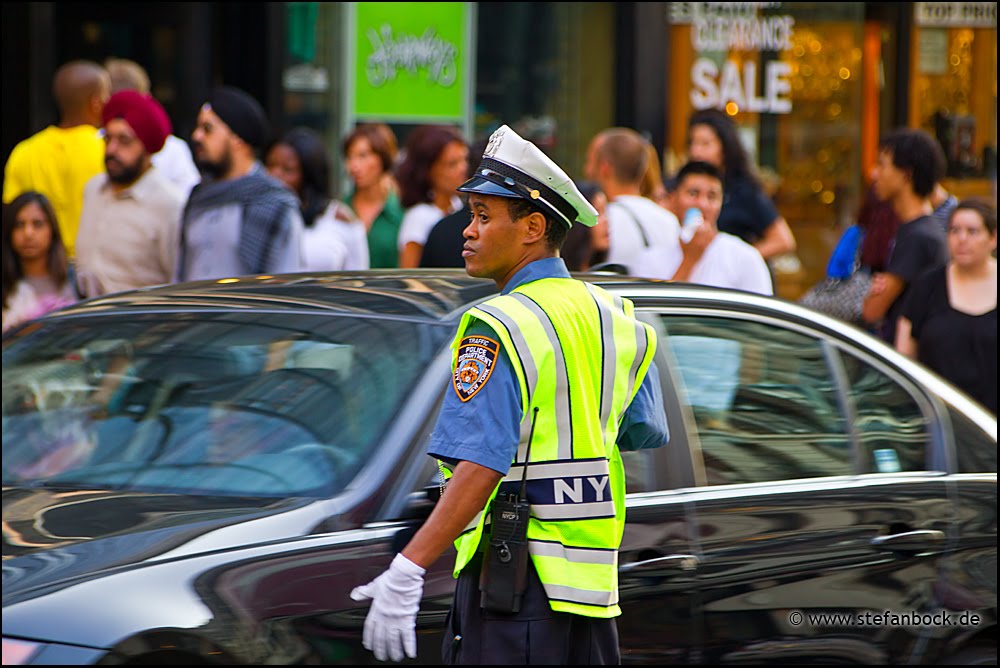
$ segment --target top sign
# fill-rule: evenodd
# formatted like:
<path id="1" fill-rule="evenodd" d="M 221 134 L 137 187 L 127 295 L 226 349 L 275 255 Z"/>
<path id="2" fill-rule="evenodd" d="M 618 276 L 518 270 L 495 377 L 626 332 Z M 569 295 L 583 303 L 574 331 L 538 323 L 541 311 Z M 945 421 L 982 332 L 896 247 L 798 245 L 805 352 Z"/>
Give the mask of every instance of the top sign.
<path id="1" fill-rule="evenodd" d="M 670 2 L 670 23 L 676 25 L 684 25 L 693 23 L 698 20 L 723 18 L 732 20 L 755 18 L 761 10 L 777 9 L 782 6 L 782 2 Z"/>
<path id="2" fill-rule="evenodd" d="M 915 9 L 915 25 L 926 27 L 950 27 L 995 28 L 997 6 L 996 2 L 917 2 Z"/>

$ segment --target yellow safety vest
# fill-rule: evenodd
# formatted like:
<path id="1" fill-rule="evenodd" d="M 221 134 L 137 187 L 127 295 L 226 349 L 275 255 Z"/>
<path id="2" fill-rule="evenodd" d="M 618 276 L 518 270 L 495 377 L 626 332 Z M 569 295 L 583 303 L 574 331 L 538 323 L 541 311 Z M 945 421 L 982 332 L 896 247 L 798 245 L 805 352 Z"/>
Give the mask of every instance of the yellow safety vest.
<path id="1" fill-rule="evenodd" d="M 635 320 L 633 303 L 586 282 L 567 278 L 547 278 L 523 284 L 509 294 L 492 298 L 463 314 L 453 346 L 456 356 L 461 341 L 473 320 L 482 321 L 494 331 L 507 352 L 520 385 L 522 413 L 519 444 L 514 462 L 502 482 L 521 483 L 534 408 L 538 408 L 527 469 L 527 495 L 532 507 L 528 530 L 529 552 L 553 610 L 601 618 L 619 616 L 617 564 L 625 517 L 624 469 L 616 442 L 621 418 L 641 385 L 655 352 L 656 339 L 651 327 Z M 479 546 L 487 515 L 488 503 L 457 540 L 456 578 Z"/>

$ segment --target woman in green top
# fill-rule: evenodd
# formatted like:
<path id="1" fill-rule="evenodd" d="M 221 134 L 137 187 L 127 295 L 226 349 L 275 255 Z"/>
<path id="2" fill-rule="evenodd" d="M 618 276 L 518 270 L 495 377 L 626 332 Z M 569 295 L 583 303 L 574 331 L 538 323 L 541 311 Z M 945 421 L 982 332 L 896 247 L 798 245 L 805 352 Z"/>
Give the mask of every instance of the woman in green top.
<path id="1" fill-rule="evenodd" d="M 399 252 L 397 246 L 397 239 L 404 212 L 399 200 L 398 188 L 392 173 L 398 150 L 397 140 L 391 129 L 385 124 L 360 124 L 344 138 L 343 151 L 352 187 L 345 200 L 367 227 L 370 262 L 370 268 L 393 268 L 398 266 Z"/>

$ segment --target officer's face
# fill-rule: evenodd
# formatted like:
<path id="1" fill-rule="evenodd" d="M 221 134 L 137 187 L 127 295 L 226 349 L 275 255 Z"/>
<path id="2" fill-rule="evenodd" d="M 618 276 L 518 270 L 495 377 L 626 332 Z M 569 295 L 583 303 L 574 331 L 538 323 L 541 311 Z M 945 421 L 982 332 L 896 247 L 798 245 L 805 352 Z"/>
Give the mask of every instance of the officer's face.
<path id="1" fill-rule="evenodd" d="M 466 271 L 470 276 L 495 280 L 502 286 L 524 262 L 526 251 L 523 241 L 527 218 L 516 221 L 511 219 L 506 198 L 473 193 L 468 197 L 472 214 L 470 222 L 463 232 L 465 240 L 462 253 L 465 263 Z"/>

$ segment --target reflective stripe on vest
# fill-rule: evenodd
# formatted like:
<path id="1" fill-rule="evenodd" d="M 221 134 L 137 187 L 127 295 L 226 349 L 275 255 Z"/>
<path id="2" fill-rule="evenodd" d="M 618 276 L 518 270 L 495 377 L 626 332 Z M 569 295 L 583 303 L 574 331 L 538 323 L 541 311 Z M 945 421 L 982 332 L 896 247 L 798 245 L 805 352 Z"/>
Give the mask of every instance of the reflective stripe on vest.
<path id="1" fill-rule="evenodd" d="M 621 419 L 646 373 L 655 350 L 656 339 L 650 327 L 635 320 L 633 304 L 598 287 L 573 279 L 549 278 L 523 284 L 509 294 L 492 298 L 463 315 L 453 346 L 454 351 L 475 319 L 491 327 L 506 350 L 520 387 L 522 416 L 516 460 L 501 483 L 518 484 L 527 468 L 526 488 L 532 511 L 528 531 L 529 551 L 553 610 L 597 617 L 618 616 L 617 553 L 624 527 L 624 471 L 616 443 Z M 455 543 L 458 550 L 455 575 L 468 563 L 479 545 L 488 514 L 484 510 Z M 538 408 L 528 467 L 524 466 L 532 412 Z"/>

